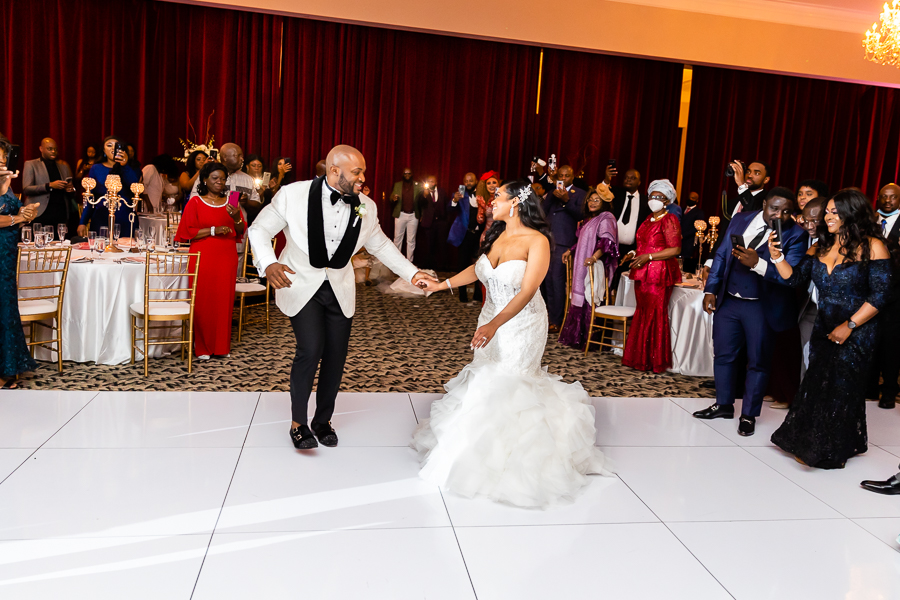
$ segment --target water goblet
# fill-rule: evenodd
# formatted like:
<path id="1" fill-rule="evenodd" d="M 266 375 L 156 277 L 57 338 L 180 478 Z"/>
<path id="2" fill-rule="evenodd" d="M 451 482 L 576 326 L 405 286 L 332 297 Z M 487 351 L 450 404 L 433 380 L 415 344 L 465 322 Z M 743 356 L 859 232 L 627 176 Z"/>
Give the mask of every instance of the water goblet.
<path id="1" fill-rule="evenodd" d="M 57 229 L 59 236 L 60 242 L 65 241 L 68 230 L 67 225 L 63 223 L 57 224 Z"/>
<path id="2" fill-rule="evenodd" d="M 55 233 L 55 229 L 52 225 L 48 225 L 44 227 L 45 242 L 47 246 L 51 245 L 53 241 Z"/>
<path id="3" fill-rule="evenodd" d="M 32 243 L 32 235 L 33 231 L 32 226 L 23 226 L 21 230 L 21 238 L 23 243 L 28 244 Z"/>

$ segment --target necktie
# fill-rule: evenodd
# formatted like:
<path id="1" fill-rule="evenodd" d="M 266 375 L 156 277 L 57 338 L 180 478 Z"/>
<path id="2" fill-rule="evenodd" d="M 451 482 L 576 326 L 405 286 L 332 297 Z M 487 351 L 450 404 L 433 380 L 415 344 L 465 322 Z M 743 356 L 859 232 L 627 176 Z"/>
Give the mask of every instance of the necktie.
<path id="1" fill-rule="evenodd" d="M 759 232 L 753 239 L 747 247 L 754 249 L 761 243 L 765 236 L 766 232 L 768 228 L 767 226 L 763 226 Z"/>
<path id="2" fill-rule="evenodd" d="M 887 222 L 886 218 L 882 218 L 881 224 L 882 228 L 882 234 L 884 235 L 886 232 L 886 228 Z"/>
<path id="3" fill-rule="evenodd" d="M 631 204 L 634 194 L 628 193 L 625 205 L 623 209 L 622 220 L 622 224 L 626 225 L 630 222 Z"/>

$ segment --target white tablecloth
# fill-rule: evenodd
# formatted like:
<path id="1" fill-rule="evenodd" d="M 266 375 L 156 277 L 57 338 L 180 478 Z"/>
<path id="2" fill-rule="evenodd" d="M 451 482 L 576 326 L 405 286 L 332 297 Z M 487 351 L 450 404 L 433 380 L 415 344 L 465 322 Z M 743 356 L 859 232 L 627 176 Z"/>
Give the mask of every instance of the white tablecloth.
<path id="1" fill-rule="evenodd" d="M 683 375 L 713 377 L 712 316 L 705 313 L 702 308 L 703 292 L 698 289 L 683 287 L 674 287 L 669 305 L 669 312 L 673 366 L 669 371 Z M 615 304 L 621 306 L 635 306 L 634 282 L 625 274 L 620 278 Z"/>
<path id="2" fill-rule="evenodd" d="M 166 214 L 162 213 L 156 214 L 138 213 L 139 226 L 144 232 L 145 236 L 151 236 L 154 240 L 157 247 L 165 246 L 167 242 L 167 219 Z"/>
<path id="3" fill-rule="evenodd" d="M 131 327 L 130 304 L 144 301 L 145 264 L 116 264 L 114 260 L 130 255 L 126 253 L 106 254 L 100 260 L 94 252 L 94 263 L 72 263 L 69 268 L 62 312 L 63 360 L 113 365 L 130 362 Z M 22 275 L 20 282 L 21 286 L 48 284 L 49 274 Z M 151 346 L 150 357 L 161 356 L 171 351 L 175 346 Z M 37 347 L 36 357 L 40 360 L 56 360 L 56 353 Z M 71 260 L 91 254 L 87 251 L 73 250 Z M 20 297 L 43 295 L 37 291 L 22 290 Z M 38 328 L 39 339 L 46 339 L 49 335 L 46 329 Z M 162 335 L 165 330 L 157 330 L 152 336 Z M 177 287 L 173 276 L 172 287 Z M 159 286 L 154 280 L 152 287 Z M 136 360 L 142 358 L 138 352 Z M 173 329 L 172 336 L 179 330 Z"/>

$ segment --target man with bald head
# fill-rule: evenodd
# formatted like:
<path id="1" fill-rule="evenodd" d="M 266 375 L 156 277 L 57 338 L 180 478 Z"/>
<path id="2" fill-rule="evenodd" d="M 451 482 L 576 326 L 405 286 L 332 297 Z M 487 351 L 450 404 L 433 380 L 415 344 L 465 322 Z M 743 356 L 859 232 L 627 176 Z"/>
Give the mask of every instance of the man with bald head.
<path id="1" fill-rule="evenodd" d="M 562 165 L 556 173 L 554 185 L 543 201 L 543 209 L 547 218 L 555 244 L 548 271 L 543 284 L 546 296 L 550 332 L 558 332 L 562 324 L 565 311 L 567 276 L 565 263 L 562 258 L 565 251 L 573 247 L 577 241 L 576 232 L 578 222 L 583 218 L 583 209 L 586 193 L 574 185 L 575 175 L 574 169 L 568 165 Z"/>
<path id="2" fill-rule="evenodd" d="M 77 226 L 78 213 L 71 196 L 75 191 L 72 181 L 72 170 L 66 162 L 58 158 L 58 145 L 52 138 L 43 138 L 39 148 L 41 157 L 25 162 L 23 172 L 23 191 L 26 203 L 37 205 L 37 216 L 33 223 L 56 226 L 65 223 L 74 236 Z"/>
<path id="3" fill-rule="evenodd" d="M 896 397 L 900 389 L 898 378 L 900 374 L 900 351 L 895 347 L 900 336 L 900 302 L 894 301 L 880 311 L 880 323 L 881 337 L 873 357 L 869 379 L 867 385 L 867 398 L 878 399 L 880 408 L 891 409 L 895 407 Z M 900 186 L 894 183 L 889 183 L 880 190 L 877 202 L 877 220 L 885 237 L 889 251 L 895 256 L 900 252 L 900 196 Z"/>
<path id="4" fill-rule="evenodd" d="M 276 304 L 290 319 L 296 338 L 296 349 L 290 376 L 292 410 L 291 439 L 297 449 L 311 449 L 319 445 L 336 446 L 339 439 L 330 423 L 344 369 L 355 306 L 356 284 L 350 258 L 363 247 L 399 276 L 415 284 L 427 276 L 404 258 L 379 227 L 376 203 L 361 193 L 365 183 L 366 161 L 358 149 L 339 144 L 327 155 L 325 176 L 284 186 L 260 213 L 248 231 L 256 265 L 276 290 Z M 315 413 L 308 422 L 308 402 L 318 368 L 319 372 Z M 287 243 L 280 256 L 276 257 L 270 240 L 283 230 Z"/>

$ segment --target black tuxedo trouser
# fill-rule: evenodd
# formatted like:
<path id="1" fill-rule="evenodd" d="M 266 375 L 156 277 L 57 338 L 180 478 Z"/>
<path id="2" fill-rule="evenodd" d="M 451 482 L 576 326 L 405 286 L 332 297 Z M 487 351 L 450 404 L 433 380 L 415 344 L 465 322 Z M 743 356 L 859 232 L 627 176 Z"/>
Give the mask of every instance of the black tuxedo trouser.
<path id="1" fill-rule="evenodd" d="M 290 388 L 292 407 L 292 421 L 307 425 L 308 413 L 308 404 L 317 369 L 319 369 L 315 416 L 312 421 L 312 427 L 330 422 L 334 411 L 335 401 L 341 382 L 348 349 L 352 320 L 344 315 L 327 279 L 300 312 L 290 318 L 296 339 L 296 351 L 290 375 Z"/>

